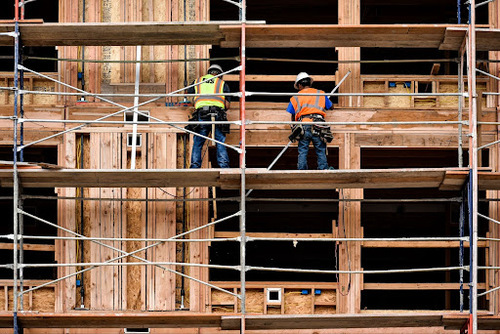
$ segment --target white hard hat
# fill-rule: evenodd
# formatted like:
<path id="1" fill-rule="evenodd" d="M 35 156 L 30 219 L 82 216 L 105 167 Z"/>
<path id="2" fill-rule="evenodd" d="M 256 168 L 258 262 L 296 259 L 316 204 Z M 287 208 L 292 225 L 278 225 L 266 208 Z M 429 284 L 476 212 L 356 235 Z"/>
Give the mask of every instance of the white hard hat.
<path id="1" fill-rule="evenodd" d="M 214 70 L 220 71 L 218 72 L 221 73 L 223 72 L 222 68 L 218 65 L 217 64 L 213 64 L 208 68 L 207 73 L 209 73 Z"/>
<path id="2" fill-rule="evenodd" d="M 308 75 L 308 73 L 304 72 L 300 72 L 297 76 L 294 86 L 295 89 L 298 89 L 298 85 L 297 87 L 298 82 L 304 79 L 309 78 L 311 81 L 311 85 L 313 82 L 313 78 Z"/>

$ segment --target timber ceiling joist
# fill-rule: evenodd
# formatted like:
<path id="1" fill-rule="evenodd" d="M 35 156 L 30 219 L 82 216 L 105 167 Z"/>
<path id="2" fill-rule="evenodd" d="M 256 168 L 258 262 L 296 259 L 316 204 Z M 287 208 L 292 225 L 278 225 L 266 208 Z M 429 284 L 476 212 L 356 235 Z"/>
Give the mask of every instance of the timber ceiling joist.
<path id="1" fill-rule="evenodd" d="M 44 23 L 40 24 L 20 23 L 21 42 L 26 46 L 55 46 L 156 45 L 172 45 L 195 44 L 218 45 L 225 47 L 239 47 L 241 33 L 240 25 L 214 21 L 212 22 L 170 22 L 106 23 Z M 396 48 L 431 48 L 445 50 L 459 50 L 466 33 L 466 25 L 444 25 L 436 24 L 406 25 L 400 24 L 386 25 L 266 25 L 249 22 L 246 31 L 246 42 L 248 47 L 373 47 Z M 477 51 L 500 50 L 500 30 L 477 29 Z M 9 36 L 0 36 L 0 46 L 13 46 L 13 38 Z M 0 24 L 0 33 L 15 31 L 13 24 Z"/>
<path id="2" fill-rule="evenodd" d="M 309 171 L 287 170 L 246 169 L 246 185 L 248 189 L 266 189 L 270 190 L 301 189 L 324 189 L 347 188 L 383 189 L 396 188 L 438 188 L 442 190 L 461 190 L 468 174 L 468 169 L 452 168 L 416 168 L 414 169 L 382 169 Z M 197 169 L 147 170 L 95 170 L 87 169 L 83 170 L 71 169 L 19 169 L 18 174 L 21 185 L 26 188 L 79 187 L 173 187 L 216 186 L 226 189 L 240 189 L 240 169 Z M 500 190 L 500 173 L 479 172 L 479 189 Z M 3 168 L 0 172 L 0 187 L 13 187 L 13 170 Z"/>

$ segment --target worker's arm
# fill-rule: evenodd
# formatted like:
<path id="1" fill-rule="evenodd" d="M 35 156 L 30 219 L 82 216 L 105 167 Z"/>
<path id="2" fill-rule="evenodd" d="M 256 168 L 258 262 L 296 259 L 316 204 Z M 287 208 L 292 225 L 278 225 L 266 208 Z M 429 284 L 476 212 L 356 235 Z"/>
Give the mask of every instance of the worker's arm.
<path id="1" fill-rule="evenodd" d="M 292 121 L 296 120 L 294 119 L 295 115 L 295 108 L 292 103 L 293 102 L 290 102 L 287 107 L 286 111 L 292 115 Z"/>
<path id="2" fill-rule="evenodd" d="M 186 94 L 195 94 L 195 87 L 193 86 L 191 87 L 190 87 L 186 90 Z M 194 103 L 195 97 L 190 97 L 192 98 L 192 102 Z M 190 84 L 192 85 L 196 82 L 193 80 L 194 81 Z"/>
<path id="3" fill-rule="evenodd" d="M 328 110 L 333 110 L 333 105 L 328 96 L 325 96 L 325 109 Z"/>

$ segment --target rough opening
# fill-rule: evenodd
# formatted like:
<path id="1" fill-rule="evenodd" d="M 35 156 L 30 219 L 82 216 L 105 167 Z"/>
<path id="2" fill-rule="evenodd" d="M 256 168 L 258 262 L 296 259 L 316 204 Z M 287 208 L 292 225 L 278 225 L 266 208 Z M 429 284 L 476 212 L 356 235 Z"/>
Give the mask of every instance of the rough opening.
<path id="1" fill-rule="evenodd" d="M 57 72 L 57 63 L 52 60 L 46 60 L 34 59 L 33 57 L 57 58 L 57 51 L 55 47 L 23 47 L 20 51 L 24 57 L 23 64 L 27 67 L 36 71 L 43 72 Z M 44 22 L 58 22 L 59 8 L 59 0 L 44 0 L 40 1 L 26 2 L 25 9 L 25 19 L 43 19 Z M 13 59 L 14 47 L 0 47 L 0 71 L 12 71 L 14 64 Z M 2 1 L 0 4 L 0 20 L 13 20 L 15 16 L 13 1 Z"/>
<path id="2" fill-rule="evenodd" d="M 371 203 L 362 203 L 361 222 L 365 238 L 384 237 L 459 237 L 459 202 L 455 199 L 461 197 L 460 191 L 440 191 L 436 189 L 417 189 L 365 189 L 364 194 L 365 199 L 381 199 L 394 201 Z M 398 309 L 459 310 L 459 291 L 455 288 L 445 288 L 422 290 L 414 288 L 404 288 L 404 283 L 459 283 L 459 272 L 455 270 L 418 273 L 404 273 L 381 275 L 364 275 L 364 282 L 373 286 L 361 291 L 361 307 L 368 309 Z M 371 270 L 446 267 L 459 265 L 459 252 L 457 247 L 417 248 L 408 248 L 370 247 L 363 247 L 361 259 L 363 270 Z M 457 165 L 457 151 L 453 149 L 379 149 L 361 149 L 362 168 L 395 168 L 448 167 Z M 479 236 L 485 236 L 488 224 L 482 223 L 480 227 Z M 480 249 L 479 257 L 481 265 L 485 263 L 485 249 Z M 393 288 L 381 290 L 383 283 L 394 283 Z M 481 212 L 488 212 L 487 204 L 481 202 Z M 469 249 L 465 249 L 464 262 L 468 263 Z M 399 199 L 414 199 L 420 202 L 403 202 Z M 486 307 L 485 299 L 481 299 L 481 307 Z M 468 274 L 465 275 L 465 287 L 468 282 Z M 484 275 L 479 278 L 479 282 L 484 282 Z M 485 194 L 481 191 L 480 198 L 484 198 Z"/>
<path id="3" fill-rule="evenodd" d="M 48 221 L 55 223 L 57 222 L 57 204 L 55 200 L 44 200 L 32 198 L 28 198 L 24 200 L 23 210 L 27 212 Z M 53 164 L 57 164 L 57 149 L 54 147 L 36 148 L 25 149 L 24 155 L 26 161 L 44 162 Z M 24 217 L 24 235 L 54 236 L 57 234 L 56 229 L 45 224 L 39 221 L 28 217 Z M 0 225 L 0 234 L 13 234 L 13 204 L 12 199 L 2 199 L 0 202 L 0 210 L 5 220 Z M 24 251 L 24 263 L 54 263 L 55 260 L 53 251 Z M 24 273 L 24 279 L 52 279 L 56 278 L 56 273 L 54 268 L 25 268 Z M 41 196 L 55 196 L 54 189 L 39 188 L 27 188 L 22 190 L 22 195 Z M 6 264 L 13 263 L 13 250 L 0 250 L 1 264 Z M 12 161 L 12 147 L 0 147 L 0 160 L 5 160 Z M 54 240 L 25 239 L 24 244 L 43 244 L 54 245 Z M 13 197 L 13 192 L 12 188 L 0 188 L 0 197 Z M 12 270 L 0 269 L 0 278 L 5 279 L 12 279 Z"/>
<path id="4" fill-rule="evenodd" d="M 248 201 L 246 205 L 246 225 L 248 233 L 259 232 L 265 232 L 276 236 L 280 233 L 308 233 L 331 234 L 334 222 L 338 220 L 338 206 L 336 202 L 322 202 L 321 199 L 338 199 L 338 193 L 333 189 L 321 191 L 305 190 L 289 191 L 267 190 L 255 190 L 250 196 L 254 199 L 263 199 L 258 201 Z M 297 268 L 330 270 L 337 267 L 337 252 L 334 244 L 321 242 L 305 242 L 255 241 L 247 244 L 247 265 L 282 268 Z M 247 272 L 247 281 L 292 281 L 333 282 L 337 280 L 335 275 L 262 271 L 252 271 Z M 210 250 L 210 262 L 216 264 L 238 265 L 240 261 L 239 254 L 239 243 L 227 243 L 212 243 Z M 281 150 L 281 148 L 247 148 L 248 168 L 260 168 L 267 167 Z M 227 270 L 210 270 L 210 280 L 217 281 L 239 281 L 239 272 Z M 275 169 L 295 169 L 297 156 L 296 151 L 290 150 L 278 162 Z M 218 202 L 217 211 L 219 217 L 227 216 L 239 210 L 237 202 Z M 239 221 L 237 217 L 233 219 L 216 225 L 215 232 L 227 231 L 234 232 L 239 231 Z M 338 166 L 338 149 L 332 148 L 329 152 L 329 162 L 333 165 Z M 238 196 L 238 192 L 217 189 L 217 197 Z M 300 201 L 307 197 L 309 201 Z"/>

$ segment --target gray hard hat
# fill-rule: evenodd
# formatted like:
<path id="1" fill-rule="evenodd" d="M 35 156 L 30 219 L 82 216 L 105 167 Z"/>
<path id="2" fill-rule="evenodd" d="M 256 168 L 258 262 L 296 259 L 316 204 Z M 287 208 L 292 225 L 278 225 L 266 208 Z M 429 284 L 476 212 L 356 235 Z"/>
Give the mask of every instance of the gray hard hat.
<path id="1" fill-rule="evenodd" d="M 208 68 L 207 73 L 209 73 L 214 70 L 219 72 L 220 73 L 224 72 L 223 71 L 221 67 L 220 66 L 216 64 L 213 64 Z"/>

